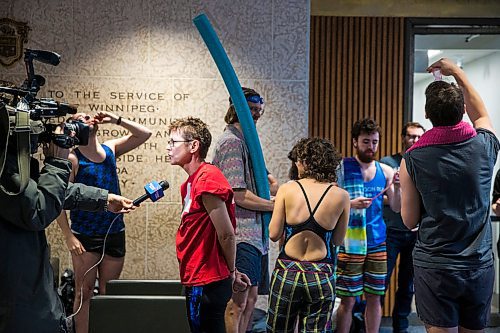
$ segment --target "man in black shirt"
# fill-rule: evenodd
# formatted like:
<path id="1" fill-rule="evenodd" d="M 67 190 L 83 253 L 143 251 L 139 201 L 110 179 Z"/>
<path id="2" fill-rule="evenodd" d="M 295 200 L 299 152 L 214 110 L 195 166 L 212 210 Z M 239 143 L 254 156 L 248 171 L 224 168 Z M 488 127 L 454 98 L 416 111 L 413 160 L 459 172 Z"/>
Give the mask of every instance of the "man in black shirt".
<path id="1" fill-rule="evenodd" d="M 425 112 L 434 127 L 423 135 L 420 140 L 407 151 L 402 162 L 400 171 L 403 221 L 408 228 L 413 228 L 420 222 L 414 255 L 414 277 L 417 311 L 429 332 L 447 332 L 461 330 L 482 331 L 488 324 L 494 280 L 490 210 L 490 194 L 492 174 L 500 144 L 494 133 L 492 123 L 482 99 L 467 78 L 464 71 L 448 59 L 442 59 L 428 67 L 428 72 L 440 70 L 441 74 L 453 76 L 459 86 L 442 81 L 436 81 L 430 84 L 425 91 L 426 99 Z M 461 120 L 466 111 L 474 127 Z"/>

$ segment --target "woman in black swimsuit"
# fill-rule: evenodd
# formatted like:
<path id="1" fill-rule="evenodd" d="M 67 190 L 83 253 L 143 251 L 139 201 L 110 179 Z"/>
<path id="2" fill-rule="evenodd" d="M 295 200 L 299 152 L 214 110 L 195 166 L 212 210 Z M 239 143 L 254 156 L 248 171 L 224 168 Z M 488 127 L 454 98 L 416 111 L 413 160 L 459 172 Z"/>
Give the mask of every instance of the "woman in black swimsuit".
<path id="1" fill-rule="evenodd" d="M 301 139 L 293 148 L 288 157 L 292 160 L 291 178 L 299 178 L 281 186 L 276 196 L 274 209 L 269 229 L 270 238 L 274 241 L 282 240 L 283 242 L 272 276 L 267 325 L 268 332 L 293 332 L 298 319 L 299 332 L 306 331 L 332 332 L 332 313 L 335 296 L 335 274 L 336 246 L 341 244 L 345 236 L 349 216 L 350 204 L 348 192 L 336 186 L 336 171 L 342 158 L 330 141 L 318 138 L 310 139 Z"/>

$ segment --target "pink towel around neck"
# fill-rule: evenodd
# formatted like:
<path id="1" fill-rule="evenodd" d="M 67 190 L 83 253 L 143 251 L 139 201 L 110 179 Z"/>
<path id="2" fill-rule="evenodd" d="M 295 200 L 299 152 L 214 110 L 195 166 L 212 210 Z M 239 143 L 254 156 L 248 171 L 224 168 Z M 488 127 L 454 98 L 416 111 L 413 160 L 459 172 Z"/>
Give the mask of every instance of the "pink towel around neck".
<path id="1" fill-rule="evenodd" d="M 457 124 L 452 126 L 440 126 L 434 127 L 423 134 L 419 141 L 410 147 L 407 151 L 409 152 L 415 149 L 421 148 L 434 145 L 450 144 L 455 143 L 462 142 L 474 137 L 477 135 L 476 130 L 468 123 L 462 121 Z"/>

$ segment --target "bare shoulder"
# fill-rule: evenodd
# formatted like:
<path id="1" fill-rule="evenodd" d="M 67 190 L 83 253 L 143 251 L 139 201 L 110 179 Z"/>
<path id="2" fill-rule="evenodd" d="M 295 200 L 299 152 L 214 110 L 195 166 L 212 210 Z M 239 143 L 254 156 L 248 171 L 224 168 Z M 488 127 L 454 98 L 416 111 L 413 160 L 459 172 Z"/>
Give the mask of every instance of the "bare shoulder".
<path id="1" fill-rule="evenodd" d="M 117 141 L 121 139 L 122 138 L 116 138 L 118 139 L 114 139 L 108 140 L 102 143 L 102 145 L 104 145 L 110 148 L 113 152 L 113 154 L 115 154 Z"/>
<path id="2" fill-rule="evenodd" d="M 335 187 L 332 187 L 332 194 L 336 195 L 334 196 L 338 196 L 343 200 L 350 200 L 349 193 L 345 190 L 337 186 L 333 186 Z"/>
<path id="3" fill-rule="evenodd" d="M 295 184 L 295 183 L 296 182 L 291 180 L 283 184 L 279 187 L 278 191 L 281 191 L 283 193 L 290 191 L 299 185 Z"/>
<path id="4" fill-rule="evenodd" d="M 379 163 L 386 178 L 391 179 L 394 175 L 394 171 L 390 166 L 383 163 Z"/>

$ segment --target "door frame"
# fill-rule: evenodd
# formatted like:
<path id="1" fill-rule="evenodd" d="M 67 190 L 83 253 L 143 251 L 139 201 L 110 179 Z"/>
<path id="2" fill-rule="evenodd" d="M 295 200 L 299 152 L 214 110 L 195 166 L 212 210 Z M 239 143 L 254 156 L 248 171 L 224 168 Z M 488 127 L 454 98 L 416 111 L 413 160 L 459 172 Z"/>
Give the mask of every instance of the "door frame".
<path id="1" fill-rule="evenodd" d="M 492 19 L 486 18 L 405 18 L 405 27 L 404 74 L 405 79 L 404 96 L 405 96 L 403 104 L 404 105 L 403 118 L 404 123 L 412 120 L 413 110 L 413 91 L 415 51 L 415 35 L 452 34 L 500 34 L 500 19 L 496 18 Z"/>

